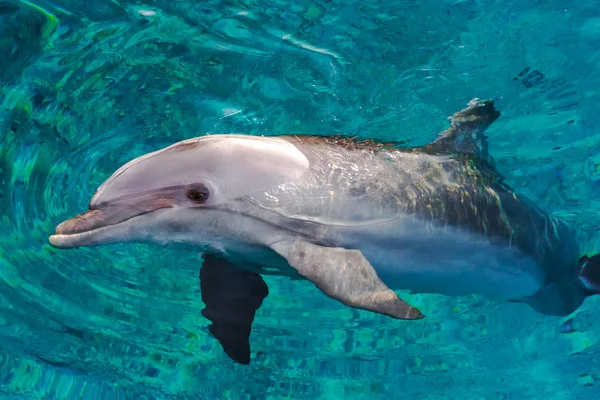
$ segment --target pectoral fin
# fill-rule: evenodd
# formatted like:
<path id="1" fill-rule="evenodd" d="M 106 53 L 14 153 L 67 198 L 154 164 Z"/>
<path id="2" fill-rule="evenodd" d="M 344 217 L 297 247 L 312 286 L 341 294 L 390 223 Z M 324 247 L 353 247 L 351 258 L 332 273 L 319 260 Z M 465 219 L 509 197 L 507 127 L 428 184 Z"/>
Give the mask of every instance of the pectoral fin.
<path id="1" fill-rule="evenodd" d="M 325 247 L 300 240 L 291 240 L 274 243 L 271 248 L 287 260 L 290 265 L 301 275 L 311 281 L 326 294 L 348 306 L 387 315 L 394 318 L 410 320 L 424 318 L 420 311 L 402 300 L 380 280 L 372 266 L 360 251 L 341 248 Z"/>
<path id="2" fill-rule="evenodd" d="M 205 255 L 203 265 L 200 271 L 200 280 L 202 299 L 206 306 L 202 314 L 213 323 L 209 327 L 209 331 L 220 343 L 226 354 L 233 360 L 241 364 L 250 364 L 250 349 L 249 338 L 255 313 L 269 292 L 266 284 L 260 275 L 234 266 L 225 260 L 212 255 Z"/>

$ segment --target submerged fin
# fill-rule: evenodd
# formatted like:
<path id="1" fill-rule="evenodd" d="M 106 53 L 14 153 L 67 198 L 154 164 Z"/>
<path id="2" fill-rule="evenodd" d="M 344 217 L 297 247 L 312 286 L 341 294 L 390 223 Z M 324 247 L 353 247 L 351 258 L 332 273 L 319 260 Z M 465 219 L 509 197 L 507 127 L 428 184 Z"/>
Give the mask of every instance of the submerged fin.
<path id="1" fill-rule="evenodd" d="M 225 260 L 215 256 L 205 254 L 204 263 L 200 271 L 200 282 L 202 299 L 206 306 L 202 314 L 213 323 L 209 327 L 209 331 L 220 343 L 226 354 L 233 360 L 241 364 L 250 364 L 250 349 L 249 338 L 255 313 L 269 292 L 266 284 L 260 275 L 234 266 Z"/>
<path id="2" fill-rule="evenodd" d="M 537 311 L 546 315 L 566 316 L 576 311 L 587 297 L 600 294 L 600 254 L 589 257 L 584 255 L 579 259 L 579 271 L 576 279 L 562 279 L 556 280 L 552 283 L 544 285 L 538 292 L 531 296 L 513 301 L 526 303 Z"/>
<path id="3" fill-rule="evenodd" d="M 510 300 L 510 302 L 521 303 L 527 304 L 541 314 L 556 316 L 566 316 L 574 312 L 582 303 L 585 297 L 582 292 L 581 287 L 578 285 L 576 280 L 563 280 L 563 281 L 547 284 L 541 288 L 538 292 L 533 295 L 519 299 Z"/>
<path id="4" fill-rule="evenodd" d="M 422 147 L 421 150 L 431 154 L 461 154 L 490 161 L 487 140 L 484 134 L 485 130 L 500 116 L 500 112 L 495 109 L 493 100 L 485 100 L 473 99 L 468 103 L 468 107 L 456 113 L 450 117 L 451 125 L 448 129 L 440 133 L 434 142 Z"/>
<path id="5" fill-rule="evenodd" d="M 372 266 L 360 251 L 341 248 L 325 247 L 317 245 L 299 239 L 278 242 L 272 245 L 272 249 L 285 258 L 292 267 L 296 269 L 299 274 L 311 281 L 326 294 L 348 306 L 387 315 L 394 318 L 411 320 L 424 318 L 420 311 L 402 300 L 380 280 Z"/>

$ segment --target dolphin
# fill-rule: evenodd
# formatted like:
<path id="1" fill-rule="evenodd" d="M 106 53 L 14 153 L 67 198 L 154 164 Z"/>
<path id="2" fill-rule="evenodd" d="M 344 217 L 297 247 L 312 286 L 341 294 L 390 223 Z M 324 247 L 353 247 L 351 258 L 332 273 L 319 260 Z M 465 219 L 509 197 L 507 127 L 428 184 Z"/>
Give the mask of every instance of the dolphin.
<path id="1" fill-rule="evenodd" d="M 491 300 L 526 303 L 542 314 L 565 316 L 576 310 L 585 298 L 600 293 L 600 256 L 581 255 L 572 229 L 564 221 L 545 212 L 505 184 L 488 152 L 485 131 L 500 115 L 492 100 L 471 99 L 466 108 L 449 117 L 450 126 L 428 145 L 417 147 L 342 136 L 288 135 L 267 137 L 238 134 L 216 134 L 185 140 L 127 162 L 99 187 L 89 203 L 89 211 L 60 223 L 49 239 L 52 246 L 63 249 L 127 242 L 166 244 L 172 242 L 198 246 L 204 257 L 199 276 L 205 317 L 212 322 L 208 329 L 231 359 L 242 364 L 250 363 L 250 333 L 255 314 L 270 291 L 262 275 L 277 275 L 310 281 L 326 295 L 348 306 L 403 320 L 423 319 L 422 312 L 399 297 L 396 291 L 445 294 L 449 296 L 480 295 Z"/>

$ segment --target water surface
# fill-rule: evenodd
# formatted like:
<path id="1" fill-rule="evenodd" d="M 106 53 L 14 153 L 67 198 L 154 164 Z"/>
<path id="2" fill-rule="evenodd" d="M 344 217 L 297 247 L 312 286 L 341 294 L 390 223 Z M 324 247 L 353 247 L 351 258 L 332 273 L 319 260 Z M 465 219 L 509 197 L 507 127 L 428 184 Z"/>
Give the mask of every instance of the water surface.
<path id="1" fill-rule="evenodd" d="M 492 303 L 476 297 L 459 299 L 433 295 L 403 296 L 428 316 L 422 321 L 408 323 L 348 308 L 324 296 L 309 283 L 266 277 L 271 293 L 256 316 L 252 338 L 253 362 L 249 367 L 233 364 L 207 332 L 197 280 L 201 257 L 195 252 L 141 245 L 122 245 L 64 251 L 52 249 L 46 241 L 57 223 L 85 209 L 94 190 L 125 161 L 185 138 L 212 133 L 243 133 L 259 135 L 290 133 L 339 134 L 402 141 L 410 146 L 428 143 L 448 124 L 447 118 L 474 97 L 495 98 L 503 116 L 488 130 L 490 151 L 509 184 L 577 227 L 585 252 L 598 250 L 600 179 L 600 123 L 599 112 L 600 14 L 596 1 L 455 0 L 353 1 L 115 1 L 102 0 L 2 1 L 0 12 L 0 397 L 26 399 L 260 399 L 264 398 L 459 399 L 600 399 L 600 299 L 589 299 L 574 317 L 571 333 L 560 333 L 564 319 L 539 315 L 524 305 Z"/>

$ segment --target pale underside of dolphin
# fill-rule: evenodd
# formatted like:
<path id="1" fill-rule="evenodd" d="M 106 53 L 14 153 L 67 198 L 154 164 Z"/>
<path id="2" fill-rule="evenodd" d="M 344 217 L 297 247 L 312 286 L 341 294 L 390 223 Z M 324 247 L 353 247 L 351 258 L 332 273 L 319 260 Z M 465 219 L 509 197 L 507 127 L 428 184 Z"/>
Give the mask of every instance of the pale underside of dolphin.
<path id="1" fill-rule="evenodd" d="M 564 222 L 543 211 L 505 185 L 487 151 L 486 128 L 500 116 L 492 101 L 472 100 L 466 109 L 452 115 L 450 127 L 429 145 L 412 148 L 356 138 L 301 135 L 262 137 L 234 134 L 212 135 L 186 140 L 135 159 L 120 168 L 95 193 L 86 212 L 59 225 L 49 241 L 54 247 L 71 248 L 123 242 L 180 243 L 198 245 L 205 257 L 199 276 L 205 315 L 212 323 L 209 329 L 232 359 L 245 365 L 250 362 L 249 338 L 255 313 L 269 292 L 261 275 L 272 274 L 311 281 L 325 294 L 348 306 L 406 320 L 423 319 L 423 313 L 400 298 L 395 290 L 452 295 L 478 294 L 491 299 L 526 303 L 543 314 L 566 315 L 577 309 L 586 297 L 600 292 L 600 258 L 581 256 L 572 230 Z"/>

